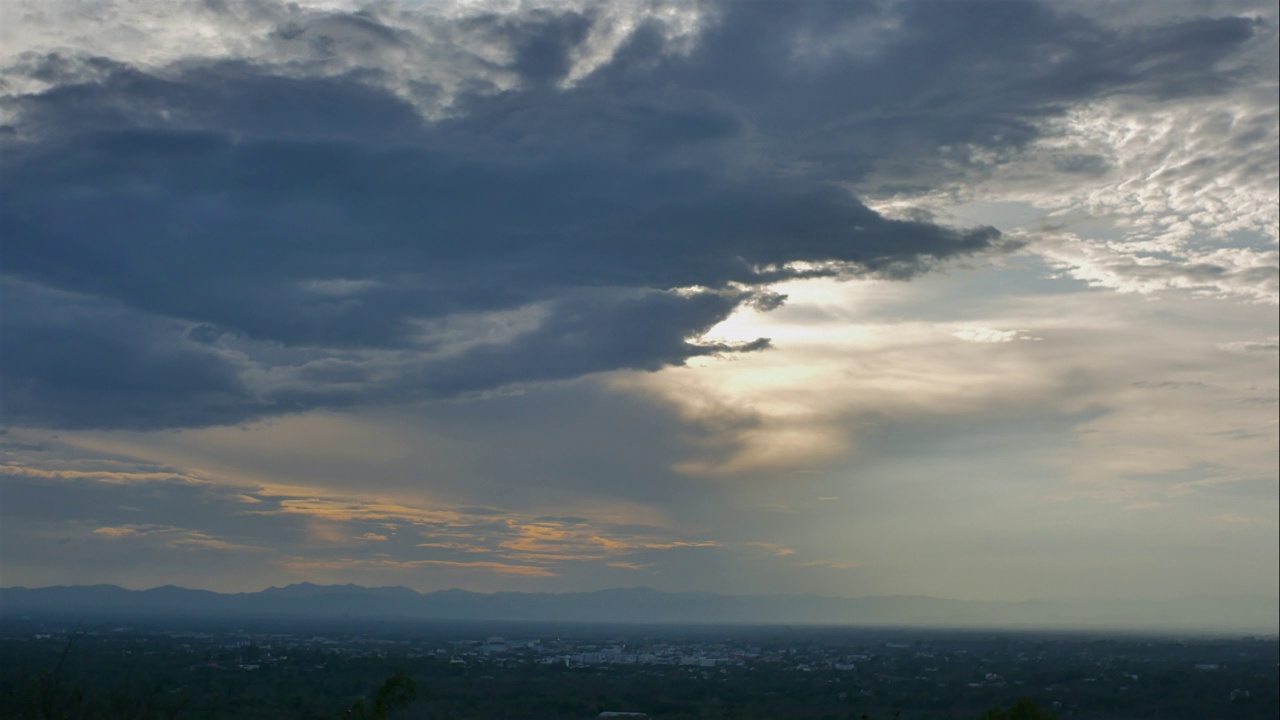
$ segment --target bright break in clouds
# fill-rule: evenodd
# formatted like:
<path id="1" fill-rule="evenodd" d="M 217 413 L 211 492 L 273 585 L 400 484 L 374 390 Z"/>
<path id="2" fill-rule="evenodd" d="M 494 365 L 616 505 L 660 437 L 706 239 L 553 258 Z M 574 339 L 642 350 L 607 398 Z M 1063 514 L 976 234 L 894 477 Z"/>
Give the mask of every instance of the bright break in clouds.
<path id="1" fill-rule="evenodd" d="M 4 545 L 7 585 L 85 582 L 251 589 L 300 579 L 436 587 L 582 589 L 626 585 L 741 592 L 914 593 L 976 598 L 1276 594 L 1277 16 L 1269 3 L 816 2 L 628 3 L 75 2 L 9 2 L 0 31 L 3 270 Z"/>

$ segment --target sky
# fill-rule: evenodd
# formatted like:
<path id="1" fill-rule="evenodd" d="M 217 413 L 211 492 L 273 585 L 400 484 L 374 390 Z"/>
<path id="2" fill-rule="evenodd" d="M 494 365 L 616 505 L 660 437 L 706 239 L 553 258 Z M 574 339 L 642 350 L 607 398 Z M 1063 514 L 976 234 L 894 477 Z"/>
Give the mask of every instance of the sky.
<path id="1" fill-rule="evenodd" d="M 1 586 L 108 583 L 250 591 L 297 582 L 556 592 L 632 587 L 747 594 L 918 595 L 977 600 L 1133 600 L 1280 594 L 1277 302 L 1280 297 L 1277 12 L 1273 2 L 896 2 L 431 1 L 9 0 L 0 19 L 0 403 Z"/>

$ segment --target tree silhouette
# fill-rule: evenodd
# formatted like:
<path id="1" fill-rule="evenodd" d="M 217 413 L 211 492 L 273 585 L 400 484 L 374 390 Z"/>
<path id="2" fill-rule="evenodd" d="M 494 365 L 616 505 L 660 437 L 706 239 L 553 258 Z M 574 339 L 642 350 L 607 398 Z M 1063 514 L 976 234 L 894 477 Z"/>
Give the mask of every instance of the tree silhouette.
<path id="1" fill-rule="evenodd" d="M 346 717 L 364 720 L 387 720 L 391 713 L 406 707 L 418 697 L 416 683 L 402 670 L 397 670 L 384 682 L 375 695 L 371 708 L 367 707 L 363 699 L 358 700 L 346 713 Z"/>
<path id="2" fill-rule="evenodd" d="M 1056 713 L 1051 713 L 1042 709 L 1030 698 L 1024 697 L 1017 700 L 1012 707 L 1006 709 L 999 705 L 989 709 L 979 716 L 977 720 L 1058 720 Z"/>
<path id="3" fill-rule="evenodd" d="M 84 698 L 79 691 L 66 692 L 62 686 L 63 673 L 68 656 L 77 637 L 84 633 L 79 624 L 75 628 L 69 635 L 53 671 L 44 670 L 38 681 L 38 690 L 40 717 L 49 720 L 68 713 L 70 705 L 79 705 Z"/>

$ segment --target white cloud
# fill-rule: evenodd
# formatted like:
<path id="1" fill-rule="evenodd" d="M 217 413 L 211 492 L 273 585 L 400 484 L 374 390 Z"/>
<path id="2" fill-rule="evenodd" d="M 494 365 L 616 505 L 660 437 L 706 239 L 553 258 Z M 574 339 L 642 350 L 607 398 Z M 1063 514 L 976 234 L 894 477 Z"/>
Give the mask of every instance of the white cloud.
<path id="1" fill-rule="evenodd" d="M 596 21 L 573 57 L 567 83 L 576 82 L 607 60 L 636 28 L 649 22 L 662 29 L 672 51 L 687 50 L 701 28 L 703 10 L 694 4 L 651 0 L 597 4 L 589 2 L 478 0 L 455 2 L 364 3 L 347 0 L 313 0 L 285 3 L 232 0 L 216 3 L 193 0 L 16 0 L 5 5 L 6 22 L 0 24 L 0 73 L 4 71 L 0 95 L 39 92 L 51 86 L 44 74 L 12 71 L 45 53 L 57 53 L 69 60 L 97 58 L 126 63 L 151 72 L 166 73 L 198 61 L 236 59 L 260 64 L 286 76 L 364 75 L 365 80 L 390 90 L 431 119 L 446 116 L 457 93 L 486 87 L 495 92 L 518 86 L 518 77 L 501 67 L 511 60 L 512 47 L 471 21 L 510 13 L 594 11 Z M 364 14 L 383 26 L 377 30 L 352 21 Z M 78 67 L 78 73 L 100 72 L 92 64 Z M 399 34 L 389 41 L 379 33 L 388 31 Z"/>
<path id="2" fill-rule="evenodd" d="M 761 355 L 706 360 L 650 375 L 627 376 L 623 385 L 656 393 L 691 419 L 719 428 L 705 458 L 679 466 L 695 475 L 748 474 L 828 465 L 859 451 L 878 427 L 899 423 L 984 423 L 1011 416 L 1079 416 L 1069 444 L 1040 459 L 1068 485 L 1044 488 L 1047 494 L 1082 493 L 1114 499 L 1163 499 L 1217 482 L 1232 482 L 1274 474 L 1276 371 L 1271 342 L 1237 342 L 1240 333 L 1275 321 L 1274 305 L 1254 305 L 1234 311 L 1230 320 L 1217 317 L 1225 306 L 1190 298 L 1153 305 L 1118 296 L 1085 293 L 1008 297 L 1006 316 L 989 316 L 974 324 L 920 320 L 907 323 L 894 316 L 894 284 L 798 281 L 779 288 L 793 297 L 788 305 L 769 314 L 743 309 L 712 334 L 773 336 L 775 350 Z M 913 281 L 909 290 L 929 289 L 931 279 Z M 1150 480 L 1195 471 L 1182 480 Z M 1239 359 L 1225 360 L 1223 349 Z"/>
<path id="3" fill-rule="evenodd" d="M 1262 340 L 1242 341 L 1235 341 L 1218 344 L 1220 348 L 1226 351 L 1234 353 L 1275 353 L 1280 350 L 1280 338 L 1274 335 Z"/>
<path id="4" fill-rule="evenodd" d="M 987 155 L 964 170 L 964 178 L 921 195 L 882 195 L 868 185 L 872 207 L 900 217 L 924 210 L 937 218 L 962 223 L 991 222 L 1030 244 L 1028 248 L 1068 276 L 1117 291 L 1146 294 L 1176 289 L 1275 304 L 1280 298 L 1280 179 L 1280 108 L 1276 108 L 1275 31 L 1273 26 L 1254 42 L 1246 60 L 1260 64 L 1257 79 L 1227 90 L 1224 96 L 1174 101 L 1118 97 L 1087 102 L 1040 124 L 1041 137 L 1023 151 L 1000 156 Z M 992 203 L 1020 204 L 1038 211 L 1039 221 L 1011 224 L 988 206 Z M 1260 48 L 1271 55 L 1269 62 L 1255 59 Z"/>
<path id="5" fill-rule="evenodd" d="M 980 326 L 967 326 L 956 329 L 951 335 L 966 342 L 981 343 L 1006 343 L 1023 340 L 1037 341 L 1043 339 L 1028 334 L 1025 330 L 998 330 L 993 328 Z"/>
<path id="6" fill-rule="evenodd" d="M 1188 290 L 1197 294 L 1221 296 L 1274 304 L 1280 299 L 1280 253 L 1274 250 L 1228 247 L 1203 250 L 1179 248 L 1171 240 L 1167 248 L 1150 249 L 1150 243 L 1134 243 L 1090 240 L 1071 233 L 1022 233 L 1033 240 L 1028 247 L 1066 275 L 1094 286 L 1130 293 L 1149 294 L 1167 290 Z"/>

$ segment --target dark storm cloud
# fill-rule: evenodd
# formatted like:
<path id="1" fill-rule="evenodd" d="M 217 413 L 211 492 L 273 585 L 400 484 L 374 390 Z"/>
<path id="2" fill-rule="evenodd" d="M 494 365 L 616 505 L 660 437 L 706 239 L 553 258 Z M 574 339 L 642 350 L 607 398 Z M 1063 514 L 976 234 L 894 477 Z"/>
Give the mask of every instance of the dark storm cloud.
<path id="1" fill-rule="evenodd" d="M 709 346 L 689 342 L 744 302 L 759 302 L 763 283 L 804 274 L 866 273 L 906 278 L 953 257 L 1001 248 L 998 233 L 884 219 L 835 183 L 857 181 L 888 161 L 906 168 L 900 182 L 920 184 L 976 150 L 1010 151 L 1035 138 L 1035 121 L 1083 98 L 1121 91 L 1163 95 L 1210 92 L 1230 80 L 1211 68 L 1252 32 L 1246 19 L 1198 20 L 1120 35 L 1031 3 L 814 3 L 727 4 L 689 53 L 673 52 L 656 25 L 641 25 L 607 63 L 571 87 L 562 86 L 598 17 L 549 11 L 463 20 L 454 32 L 507 48 L 510 63 L 488 68 L 518 78 L 519 88 L 501 92 L 483 78 L 463 87 L 446 120 L 423 121 L 421 100 L 444 92 L 427 77 L 406 91 L 389 76 L 396 49 L 424 41 L 367 13 L 291 14 L 266 39 L 282 57 L 187 61 L 157 73 L 121 61 L 56 55 L 27 59 L 9 71 L 55 83 L 48 91 L 5 101 L 17 118 L 4 152 L 4 268 L 18 298 L 5 315 L 4 401 L 16 421 L 57 426 L 185 426 L 223 423 L 320 406 L 447 395 L 620 368 L 654 369 L 701 354 L 762 348 Z M 449 317 L 532 306 L 545 313 L 536 326 L 442 357 L 422 328 Z"/>
<path id="2" fill-rule="evenodd" d="M 513 57 L 512 68 L 526 84 L 542 86 L 562 80 L 572 69 L 572 53 L 586 38 L 593 22 L 590 13 L 556 13 L 543 10 L 536 10 L 523 16 L 509 17 L 489 15 L 469 20 L 464 24 L 470 29 L 497 41 L 500 45 L 511 48 Z"/>
<path id="3" fill-rule="evenodd" d="M 598 291 L 555 302 L 548 319 L 534 331 L 506 343 L 480 346 L 452 361 L 428 363 L 422 367 L 423 376 L 414 384 L 420 387 L 437 386 L 454 392 L 481 390 L 501 385 L 511 376 L 531 380 L 561 379 L 614 369 L 656 370 L 665 365 L 677 364 L 690 357 L 725 352 L 757 351 L 768 348 L 767 338 L 741 345 L 690 342 L 687 335 L 707 331 L 741 302 L 741 295 L 701 293 L 687 296 L 668 292 L 619 293 Z"/>
<path id="4" fill-rule="evenodd" d="M 551 289 L 586 286 L 668 287 L 760 281 L 795 274 L 782 269 L 761 269 L 795 260 L 853 262 L 874 270 L 988 248 L 994 231 L 957 232 L 923 224 L 884 220 L 838 189 L 800 179 L 728 178 L 698 169 L 630 166 L 584 160 L 477 161 L 431 150 L 336 141 L 240 141 L 218 133 L 129 132 L 94 135 L 54 148 L 15 153 L 11 173 L 22 180 L 6 193 L 9 268 L 48 283 L 108 295 L 148 309 L 241 329 L 252 335 L 295 343 L 377 344 L 390 341 L 397 319 L 387 313 L 416 309 L 427 314 L 534 299 Z M 346 297 L 321 298 L 299 283 L 332 278 L 378 279 L 382 284 Z"/>
<path id="5" fill-rule="evenodd" d="M 388 143 L 415 137 L 422 125 L 421 117 L 408 105 L 382 89 L 369 86 L 352 77 L 293 77 L 273 73 L 247 61 L 223 61 L 182 70 L 174 77 L 163 77 L 103 58 L 80 58 L 55 55 L 40 59 L 36 67 L 54 67 L 46 81 L 66 80 L 39 95 L 13 99 L 9 103 L 21 112 L 22 128 L 46 140 L 113 131 L 151 132 L 214 129 L 237 136 L 287 138 L 297 140 L 317 138 L 357 138 Z M 30 73 L 42 78 L 44 71 Z"/>
<path id="6" fill-rule="evenodd" d="M 0 324 L 4 340 L 0 345 L 0 366 L 5 370 L 0 395 L 6 416 L 35 424 L 80 426 L 111 425 L 151 426 L 156 427 L 242 420 L 246 393 L 237 363 L 215 351 L 183 341 L 181 324 L 167 318 L 143 317 L 115 304 L 50 290 L 7 278 L 3 288 L 4 311 Z"/>

